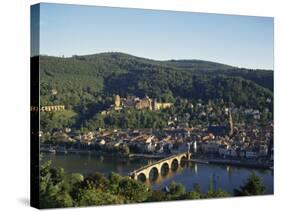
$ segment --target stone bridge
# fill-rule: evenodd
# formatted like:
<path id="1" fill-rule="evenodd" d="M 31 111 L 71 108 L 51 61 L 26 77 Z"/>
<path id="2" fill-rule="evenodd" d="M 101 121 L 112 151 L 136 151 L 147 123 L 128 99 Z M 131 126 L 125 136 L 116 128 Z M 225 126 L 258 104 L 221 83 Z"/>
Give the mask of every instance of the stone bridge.
<path id="1" fill-rule="evenodd" d="M 159 175 L 166 170 L 172 169 L 174 165 L 174 167 L 178 167 L 184 159 L 185 160 L 190 160 L 191 158 L 191 153 L 187 152 L 183 152 L 185 153 L 181 153 L 173 155 L 155 162 L 151 164 L 149 164 L 138 169 L 133 171 L 134 172 L 129 173 L 129 175 L 132 179 L 139 180 L 145 180 L 149 179 L 149 176 L 153 174 Z"/>

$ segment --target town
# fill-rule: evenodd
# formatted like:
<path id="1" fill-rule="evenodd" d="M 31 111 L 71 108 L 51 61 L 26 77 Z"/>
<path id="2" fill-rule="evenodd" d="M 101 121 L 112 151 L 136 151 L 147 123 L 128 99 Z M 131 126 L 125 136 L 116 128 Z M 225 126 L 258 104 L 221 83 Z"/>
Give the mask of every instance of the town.
<path id="1" fill-rule="evenodd" d="M 194 124 L 189 126 L 189 118 L 192 114 L 185 114 L 185 119 L 180 119 L 175 115 L 167 120 L 167 127 L 162 129 L 145 128 L 135 129 L 101 129 L 101 128 L 83 133 L 75 133 L 71 128 L 59 129 L 52 132 L 40 132 L 41 141 L 41 152 L 64 153 L 85 153 L 116 156 L 123 157 L 137 157 L 160 158 L 186 151 L 192 152 L 194 158 L 210 160 L 211 159 L 220 159 L 224 161 L 240 161 L 258 163 L 264 164 L 265 162 L 271 166 L 273 162 L 273 121 L 260 122 L 261 116 L 261 111 L 252 109 L 232 107 L 230 108 L 223 106 L 220 111 L 225 119 L 222 125 Z M 106 110 L 101 112 L 103 115 L 133 107 L 139 110 L 154 110 L 169 109 L 173 107 L 173 103 L 158 103 L 155 99 L 151 99 L 147 96 L 143 99 L 135 97 L 123 98 L 116 94 L 113 105 Z M 209 115 L 216 115 L 212 113 L 213 109 L 209 102 L 205 105 L 201 103 L 193 104 L 189 102 L 186 106 L 193 110 L 197 106 L 197 112 L 196 116 L 200 117 Z M 237 114 L 241 117 L 247 117 L 255 121 L 247 123 L 234 123 L 232 116 Z"/>

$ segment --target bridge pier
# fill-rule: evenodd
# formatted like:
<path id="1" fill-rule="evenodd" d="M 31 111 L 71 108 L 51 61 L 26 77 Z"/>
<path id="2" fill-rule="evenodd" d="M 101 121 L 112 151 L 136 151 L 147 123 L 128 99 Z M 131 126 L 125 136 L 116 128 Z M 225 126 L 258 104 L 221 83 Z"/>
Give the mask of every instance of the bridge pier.
<path id="1" fill-rule="evenodd" d="M 189 151 L 187 154 L 187 160 L 191 160 L 191 157 L 192 155 Z"/>

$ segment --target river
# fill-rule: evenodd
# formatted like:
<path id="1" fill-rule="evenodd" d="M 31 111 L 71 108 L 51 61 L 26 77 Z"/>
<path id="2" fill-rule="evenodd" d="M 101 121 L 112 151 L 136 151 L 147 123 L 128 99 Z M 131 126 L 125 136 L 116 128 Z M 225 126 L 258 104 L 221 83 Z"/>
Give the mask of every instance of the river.
<path id="1" fill-rule="evenodd" d="M 197 183 L 200 185 L 202 191 L 205 192 L 209 189 L 210 182 L 212 181 L 215 189 L 221 188 L 229 193 L 233 193 L 233 189 L 239 187 L 254 170 L 261 179 L 266 187 L 266 194 L 273 194 L 273 171 L 269 170 L 248 168 L 223 165 L 207 164 L 189 163 L 185 163 L 176 170 L 167 172 L 164 178 L 160 175 L 157 179 L 145 182 L 154 189 L 160 189 L 174 181 L 175 182 L 183 184 L 187 190 L 191 190 L 194 184 Z M 99 172 L 105 174 L 112 172 L 115 172 L 125 177 L 129 172 L 154 161 L 150 159 L 134 159 L 99 156 L 84 154 L 50 154 L 45 153 L 44 152 L 42 162 L 44 162 L 51 159 L 53 167 L 62 167 L 68 173 L 77 173 L 87 174 L 95 172 Z"/>

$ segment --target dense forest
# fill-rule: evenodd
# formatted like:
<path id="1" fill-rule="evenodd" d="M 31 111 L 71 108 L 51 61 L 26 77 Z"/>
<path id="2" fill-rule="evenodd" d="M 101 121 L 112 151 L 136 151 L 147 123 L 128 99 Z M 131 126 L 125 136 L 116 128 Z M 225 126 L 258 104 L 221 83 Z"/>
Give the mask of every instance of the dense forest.
<path id="1" fill-rule="evenodd" d="M 241 106 L 263 110 L 265 106 L 272 112 L 273 110 L 273 101 L 268 104 L 267 99 L 273 100 L 273 70 L 254 70 L 239 68 L 218 63 L 198 60 L 177 60 L 159 61 L 142 58 L 122 53 L 101 53 L 99 54 L 80 56 L 74 56 L 66 58 L 62 57 L 40 56 L 40 101 L 41 105 L 50 105 L 63 104 L 70 110 L 67 114 L 69 124 L 73 124 L 79 128 L 83 122 L 91 120 L 85 120 L 86 117 L 91 118 L 100 111 L 106 109 L 113 101 L 114 94 L 118 94 L 123 97 L 132 95 L 142 97 L 146 95 L 159 101 L 174 102 L 178 99 L 198 100 L 199 99 L 205 102 L 215 99 L 221 99 L 226 102 Z"/>

